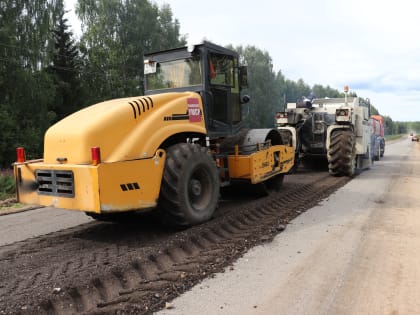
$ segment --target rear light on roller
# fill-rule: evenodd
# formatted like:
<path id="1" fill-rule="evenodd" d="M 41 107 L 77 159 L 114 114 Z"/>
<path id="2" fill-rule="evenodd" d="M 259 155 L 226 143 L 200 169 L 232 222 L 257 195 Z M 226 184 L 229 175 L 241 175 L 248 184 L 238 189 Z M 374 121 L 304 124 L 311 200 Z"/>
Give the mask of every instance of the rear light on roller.
<path id="1" fill-rule="evenodd" d="M 277 112 L 275 117 L 277 121 L 277 124 L 279 124 L 283 125 L 288 123 L 288 117 L 287 113 L 279 112 Z"/>
<path id="2" fill-rule="evenodd" d="M 98 147 L 92 147 L 91 150 L 92 163 L 93 165 L 97 165 L 101 163 L 101 159 L 100 148 Z"/>
<path id="3" fill-rule="evenodd" d="M 276 113 L 276 119 L 285 118 L 289 117 L 288 116 L 287 113 L 283 113 L 280 112 Z"/>
<path id="4" fill-rule="evenodd" d="M 16 147 L 17 161 L 18 163 L 22 163 L 26 161 L 25 152 L 24 148 L 22 147 L 18 147 L 17 149 Z"/>

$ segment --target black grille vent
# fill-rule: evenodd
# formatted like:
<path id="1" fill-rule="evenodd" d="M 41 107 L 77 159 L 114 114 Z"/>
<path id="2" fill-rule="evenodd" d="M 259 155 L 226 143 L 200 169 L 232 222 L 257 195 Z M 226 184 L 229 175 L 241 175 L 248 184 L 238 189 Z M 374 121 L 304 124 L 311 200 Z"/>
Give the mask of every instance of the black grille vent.
<path id="1" fill-rule="evenodd" d="M 141 97 L 129 103 L 132 108 L 134 117 L 135 120 L 137 117 L 141 117 L 141 114 L 152 109 L 154 105 L 152 98 L 148 97 Z"/>
<path id="2" fill-rule="evenodd" d="M 74 197 L 74 177 L 72 171 L 43 170 L 36 170 L 36 180 L 38 184 L 38 194 L 57 196 L 68 197 Z"/>

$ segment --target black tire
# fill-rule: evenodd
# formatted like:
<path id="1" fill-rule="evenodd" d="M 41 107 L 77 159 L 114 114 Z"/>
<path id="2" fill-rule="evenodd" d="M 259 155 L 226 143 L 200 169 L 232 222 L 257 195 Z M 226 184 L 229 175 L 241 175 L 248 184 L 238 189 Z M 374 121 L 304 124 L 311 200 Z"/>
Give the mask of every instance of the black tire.
<path id="1" fill-rule="evenodd" d="M 259 197 L 264 197 L 270 195 L 271 193 L 278 192 L 281 188 L 283 184 L 284 178 L 284 174 L 279 174 L 263 182 L 256 184 L 252 185 L 256 196 Z"/>
<path id="2" fill-rule="evenodd" d="M 354 144 L 354 136 L 351 130 L 344 129 L 340 129 L 333 132 L 331 136 L 330 145 L 328 149 L 327 155 L 328 161 L 328 166 L 330 174 L 337 176 L 353 176 L 355 169 L 355 156 L 353 156 Z"/>
<path id="3" fill-rule="evenodd" d="M 162 181 L 158 207 L 161 213 L 163 222 L 175 226 L 189 226 L 205 222 L 211 218 L 218 204 L 220 185 L 219 173 L 215 163 L 208 149 L 196 144 L 179 143 L 168 148 L 164 171 Z"/>
<path id="4" fill-rule="evenodd" d="M 381 151 L 379 144 L 377 147 L 378 147 L 377 152 L 375 152 L 374 156 L 374 160 L 377 161 L 381 160 L 380 159 L 381 154 L 380 150 Z"/>
<path id="5" fill-rule="evenodd" d="M 281 188 L 283 184 L 284 179 L 284 175 L 283 174 L 279 174 L 267 180 L 265 183 L 270 193 L 272 191 L 274 192 L 278 192 Z"/>
<path id="6" fill-rule="evenodd" d="M 380 146 L 380 157 L 383 157 L 384 155 L 385 148 L 385 144 L 384 140 L 382 140 Z"/>
<path id="7" fill-rule="evenodd" d="M 289 145 L 287 146 L 292 146 L 293 144 L 292 134 L 289 130 L 279 129 L 278 130 L 279 134 L 280 133 L 282 144 Z"/>

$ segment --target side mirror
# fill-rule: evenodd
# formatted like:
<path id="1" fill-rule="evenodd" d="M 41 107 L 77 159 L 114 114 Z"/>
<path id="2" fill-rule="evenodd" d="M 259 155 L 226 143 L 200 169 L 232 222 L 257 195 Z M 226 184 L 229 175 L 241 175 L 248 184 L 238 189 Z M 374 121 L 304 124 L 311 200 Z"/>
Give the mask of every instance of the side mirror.
<path id="1" fill-rule="evenodd" d="M 247 66 L 240 66 L 239 69 L 239 81 L 240 87 L 248 87 L 247 74 Z"/>
<path id="2" fill-rule="evenodd" d="M 246 95 L 244 95 L 241 100 L 241 103 L 244 104 L 248 103 L 250 100 L 250 96 Z"/>

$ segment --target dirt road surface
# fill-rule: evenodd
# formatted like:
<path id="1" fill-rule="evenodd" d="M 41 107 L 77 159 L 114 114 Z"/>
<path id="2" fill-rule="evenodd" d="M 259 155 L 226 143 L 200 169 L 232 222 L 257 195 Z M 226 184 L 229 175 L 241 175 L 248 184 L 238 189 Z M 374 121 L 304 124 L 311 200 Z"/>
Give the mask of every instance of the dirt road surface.
<path id="1" fill-rule="evenodd" d="M 232 267 L 210 279 L 205 280 L 188 292 L 171 302 L 171 308 L 157 313 L 170 315 L 185 314 L 367 314 L 420 314 L 420 145 L 409 138 L 387 146 L 384 159 L 378 162 L 369 170 L 364 172 L 331 196 L 321 204 L 307 211 L 291 222 L 285 231 L 277 236 L 271 243 L 253 248 Z"/>

